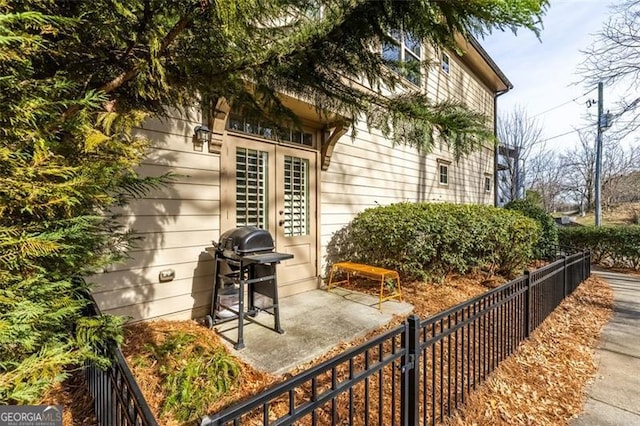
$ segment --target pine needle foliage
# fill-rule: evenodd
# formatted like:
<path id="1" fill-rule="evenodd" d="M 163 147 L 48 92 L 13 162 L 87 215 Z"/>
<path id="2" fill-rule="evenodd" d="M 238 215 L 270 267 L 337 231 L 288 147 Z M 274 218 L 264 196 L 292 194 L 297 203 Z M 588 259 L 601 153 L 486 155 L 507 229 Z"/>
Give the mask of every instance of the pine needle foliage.
<path id="1" fill-rule="evenodd" d="M 388 34 L 393 29 L 406 30 L 425 43 L 455 49 L 454 33 L 482 35 L 497 29 L 538 31 L 548 0 L 424 0 L 408 1 L 376 0 L 105 0 L 83 1 L 31 0 L 0 0 L 0 403 L 35 403 L 45 387 L 62 378 L 65 366 L 76 366 L 93 357 L 92 347 L 109 336 L 117 336 L 119 320 L 109 317 L 93 321 L 81 320 L 84 302 L 77 296 L 91 287 L 75 277 L 86 276 L 123 257 L 132 237 L 102 213 L 164 183 L 168 178 L 143 179 L 135 172 L 148 144 L 131 133 L 146 117 L 166 115 L 170 108 L 181 108 L 221 98 L 275 119 L 295 118 L 276 95 L 283 92 L 306 98 L 326 117 L 340 116 L 353 123 L 361 116 L 398 143 L 431 150 L 437 137 L 460 156 L 472 151 L 490 137 L 484 117 L 455 102 L 436 103 L 411 89 L 388 66 L 399 66 L 381 58 L 379 45 L 392 41 Z M 352 82 L 366 80 L 373 91 L 359 90 Z M 380 96 L 384 88 L 397 95 Z"/>
<path id="2" fill-rule="evenodd" d="M 141 193 L 159 179 L 140 179 L 134 171 L 147 143 L 130 136 L 130 129 L 145 116 L 137 111 L 111 114 L 108 121 L 100 113 L 107 96 L 95 90 L 79 90 L 79 83 L 64 69 L 47 76 L 43 71 L 56 48 L 56 40 L 63 36 L 72 37 L 72 28 L 80 23 L 80 19 L 46 15 L 35 10 L 13 13 L 1 2 L 2 13 L 0 20 L 0 128 L 0 404 L 37 403 L 44 389 L 65 377 L 65 368 L 77 366 L 87 360 L 94 360 L 105 366 L 107 361 L 96 356 L 94 348 L 108 339 L 118 338 L 121 319 L 111 317 L 81 318 L 86 301 L 80 295 L 89 288 L 80 278 L 124 257 L 130 235 L 100 212 Z M 80 108 L 74 116 L 65 119 L 64 113 L 74 107 Z"/>

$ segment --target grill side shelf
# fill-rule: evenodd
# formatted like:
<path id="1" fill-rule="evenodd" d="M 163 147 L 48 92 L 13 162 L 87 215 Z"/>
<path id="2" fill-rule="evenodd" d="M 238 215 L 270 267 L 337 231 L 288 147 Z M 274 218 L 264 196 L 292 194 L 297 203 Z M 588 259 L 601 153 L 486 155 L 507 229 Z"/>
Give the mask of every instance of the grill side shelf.
<path id="1" fill-rule="evenodd" d="M 294 255 L 287 253 L 270 252 L 268 253 L 259 253 L 242 256 L 242 258 L 245 262 L 258 263 L 278 263 L 282 261 L 294 258 Z"/>

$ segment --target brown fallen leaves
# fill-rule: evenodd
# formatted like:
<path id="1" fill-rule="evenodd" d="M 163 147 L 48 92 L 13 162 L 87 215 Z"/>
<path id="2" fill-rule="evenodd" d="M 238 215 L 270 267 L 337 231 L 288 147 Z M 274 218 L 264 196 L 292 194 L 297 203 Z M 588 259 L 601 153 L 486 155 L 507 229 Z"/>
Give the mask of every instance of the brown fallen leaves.
<path id="1" fill-rule="evenodd" d="M 144 396 L 154 414 L 161 425 L 177 425 L 182 424 L 173 417 L 172 413 L 160 414 L 166 395 L 161 383 L 159 371 L 160 365 L 151 357 L 147 348 L 149 344 L 161 344 L 168 334 L 174 332 L 187 333 L 196 337 L 197 341 L 212 347 L 222 346 L 218 336 L 211 330 L 198 324 L 194 321 L 153 321 L 144 323 L 136 323 L 126 327 L 125 340 L 122 350 Z M 238 386 L 234 388 L 222 398 L 212 401 L 205 414 L 213 413 L 235 402 L 246 398 L 259 392 L 277 381 L 276 377 L 257 370 L 236 358 L 241 370 Z"/>
<path id="2" fill-rule="evenodd" d="M 601 329 L 612 315 L 613 293 L 607 282 L 593 276 L 584 283 L 554 311 L 532 335 L 530 339 L 521 344 L 514 354 L 500 365 L 482 386 L 470 395 L 465 407 L 446 423 L 452 425 L 567 425 L 570 419 L 581 412 L 585 397 L 584 387 L 594 376 L 597 366 L 593 350 L 599 338 Z"/>
<path id="3" fill-rule="evenodd" d="M 97 424 L 93 407 L 93 401 L 87 390 L 87 385 L 81 371 L 74 371 L 68 379 L 60 383 L 55 384 L 45 395 L 40 403 L 43 405 L 63 405 L 63 425 L 68 426 L 92 426 Z"/>
<path id="4" fill-rule="evenodd" d="M 486 382 L 470 395 L 465 406 L 446 424 L 457 425 L 567 424 L 569 419 L 581 411 L 584 398 L 584 386 L 593 377 L 596 367 L 593 351 L 602 327 L 611 316 L 612 291 L 604 281 L 594 277 L 582 284 L 518 349 L 491 374 Z M 163 425 L 180 424 L 170 417 L 158 417 L 164 397 L 153 365 L 134 362 L 134 356 L 144 353 L 146 344 L 159 341 L 167 332 L 179 330 L 197 334 L 199 338 L 210 339 L 213 344 L 220 344 L 214 332 L 191 321 L 156 321 L 129 326 L 123 350 L 142 390 L 153 411 Z M 414 283 L 403 285 L 404 300 L 414 305 L 416 314 L 423 318 L 448 308 L 484 292 L 500 283 L 502 279 L 477 275 L 448 277 L 443 284 Z M 224 398 L 212 402 L 208 412 L 215 412 L 237 401 L 244 399 L 284 379 L 263 373 L 243 363 L 240 385 Z M 81 397 L 87 393 L 74 381 L 70 392 L 48 399 L 49 403 L 56 401 L 65 405 L 65 424 L 90 424 L 91 418 Z M 302 370 L 332 357 L 362 342 L 364 338 L 351 342 L 337 342 L 336 348 L 297 370 Z M 352 288 L 376 293 L 377 287 L 364 281 L 357 281 Z M 392 323 L 370 334 L 367 338 L 393 328 L 405 319 L 398 316 Z"/>

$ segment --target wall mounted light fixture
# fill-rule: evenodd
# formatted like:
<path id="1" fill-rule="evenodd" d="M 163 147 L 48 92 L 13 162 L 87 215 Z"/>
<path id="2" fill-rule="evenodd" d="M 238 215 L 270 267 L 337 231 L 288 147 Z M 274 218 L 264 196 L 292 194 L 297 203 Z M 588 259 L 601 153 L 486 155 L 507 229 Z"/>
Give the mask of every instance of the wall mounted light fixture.
<path id="1" fill-rule="evenodd" d="M 194 150 L 202 151 L 205 143 L 208 144 L 211 138 L 211 130 L 207 126 L 199 125 L 194 128 L 194 136 L 193 140 L 194 146 Z"/>

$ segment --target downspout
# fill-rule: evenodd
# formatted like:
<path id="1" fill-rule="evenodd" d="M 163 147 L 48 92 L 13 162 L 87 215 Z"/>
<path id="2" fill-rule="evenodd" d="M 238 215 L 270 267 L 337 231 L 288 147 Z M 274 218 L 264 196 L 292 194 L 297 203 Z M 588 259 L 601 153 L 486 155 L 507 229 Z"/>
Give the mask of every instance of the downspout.
<path id="1" fill-rule="evenodd" d="M 511 88 L 507 88 L 507 89 L 495 92 L 494 95 L 494 102 L 493 133 L 496 138 L 496 142 L 494 149 L 494 177 L 493 181 L 494 185 L 494 206 L 497 207 L 498 205 L 498 164 L 499 146 L 499 142 L 497 139 L 498 114 L 498 110 L 497 103 L 498 97 L 508 92 Z"/>

